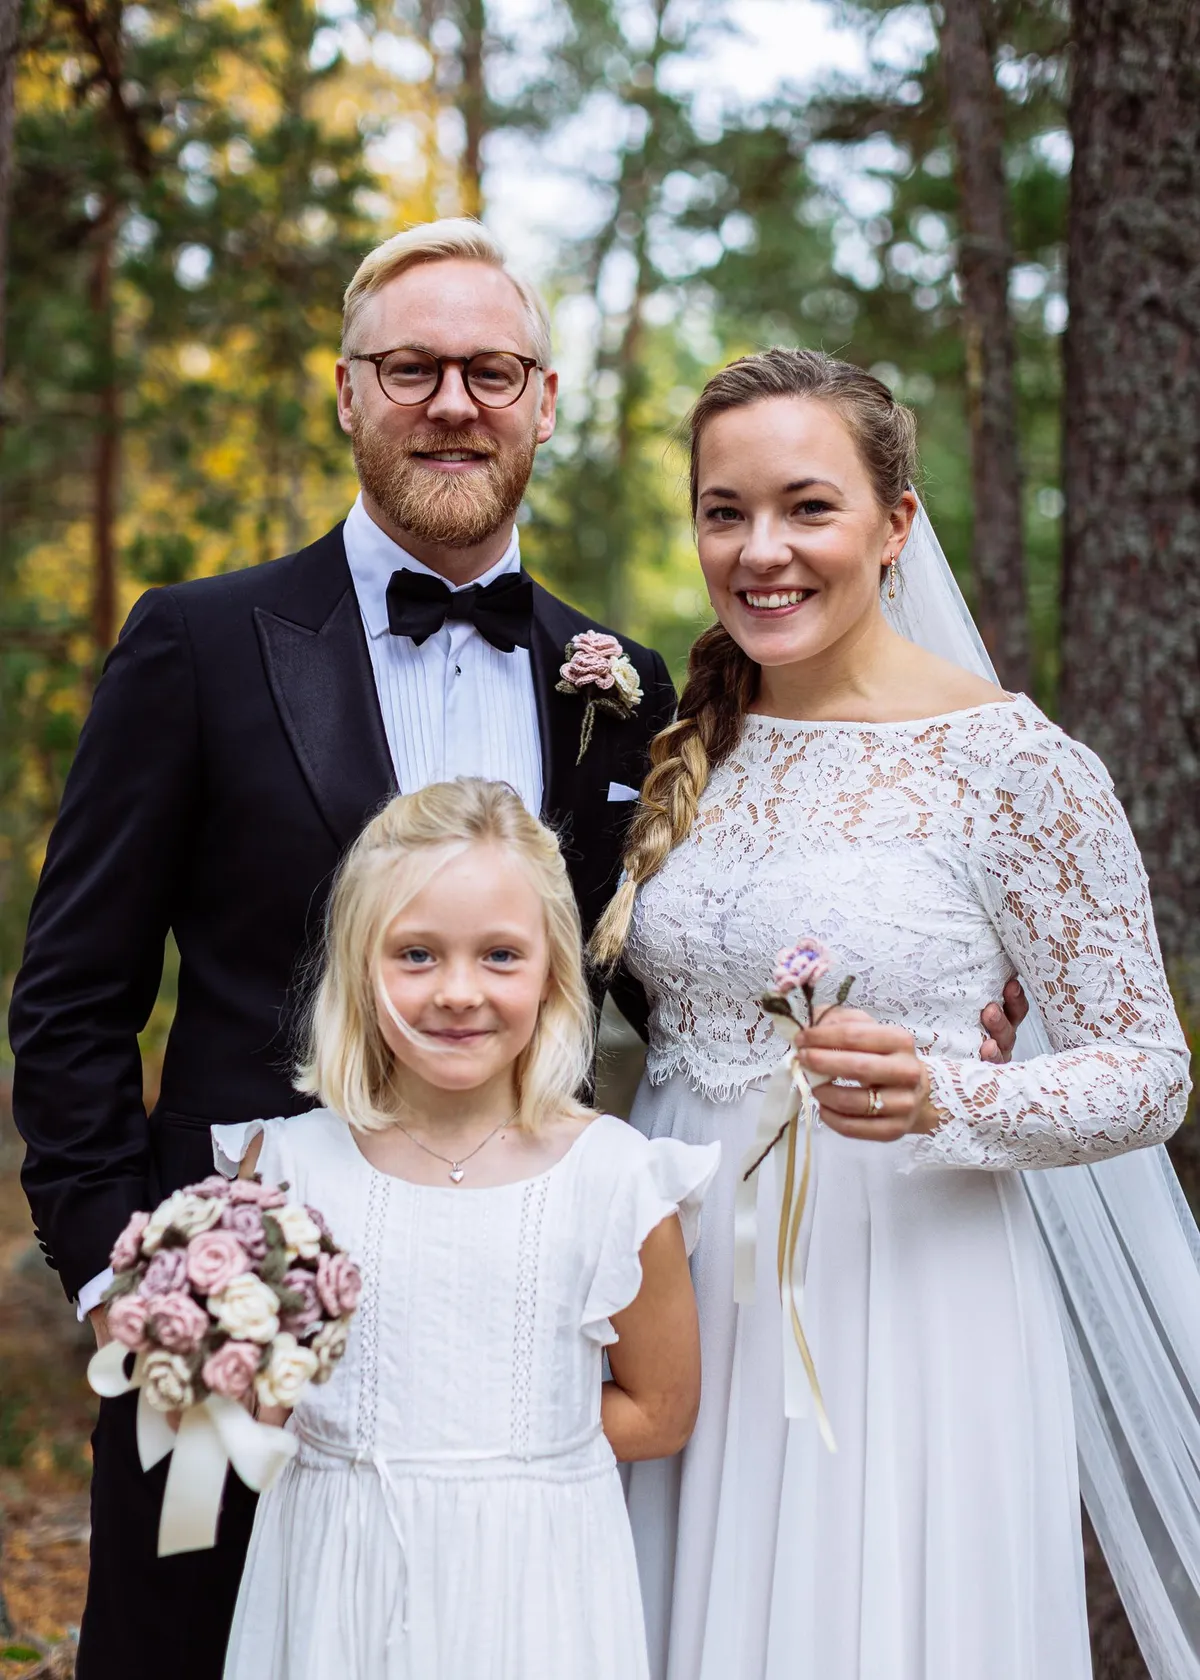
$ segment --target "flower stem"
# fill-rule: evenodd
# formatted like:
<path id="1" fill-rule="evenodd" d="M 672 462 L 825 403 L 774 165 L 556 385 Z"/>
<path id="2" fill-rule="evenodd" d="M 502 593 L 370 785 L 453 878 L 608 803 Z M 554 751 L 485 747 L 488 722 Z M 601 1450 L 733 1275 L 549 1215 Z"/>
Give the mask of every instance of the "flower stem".
<path id="1" fill-rule="evenodd" d="M 757 1170 L 762 1163 L 784 1136 L 791 1123 L 790 1119 L 782 1124 L 772 1139 L 743 1175 L 743 1182 L 748 1180 Z"/>

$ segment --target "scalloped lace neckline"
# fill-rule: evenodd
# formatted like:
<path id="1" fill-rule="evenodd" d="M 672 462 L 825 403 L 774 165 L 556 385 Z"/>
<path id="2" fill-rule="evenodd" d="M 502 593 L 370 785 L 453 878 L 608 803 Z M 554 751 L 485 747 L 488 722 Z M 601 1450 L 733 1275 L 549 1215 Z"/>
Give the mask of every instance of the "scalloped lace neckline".
<path id="1" fill-rule="evenodd" d="M 911 719 L 875 721 L 855 720 L 791 719 L 753 712 L 744 713 L 743 725 L 760 725 L 771 729 L 804 733 L 832 731 L 849 731 L 867 733 L 897 731 L 920 731 L 931 727 L 975 719 L 986 713 L 1020 709 L 1033 704 L 1025 694 L 1008 694 L 1002 699 L 948 712 Z"/>

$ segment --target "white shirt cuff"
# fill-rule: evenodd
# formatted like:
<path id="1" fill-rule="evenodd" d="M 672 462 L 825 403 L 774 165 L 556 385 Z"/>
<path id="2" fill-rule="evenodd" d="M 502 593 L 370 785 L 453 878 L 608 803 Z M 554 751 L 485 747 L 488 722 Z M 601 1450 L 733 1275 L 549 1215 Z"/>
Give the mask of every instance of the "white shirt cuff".
<path id="1" fill-rule="evenodd" d="M 77 1297 L 77 1316 L 80 1322 L 84 1321 L 90 1311 L 100 1304 L 104 1293 L 113 1279 L 114 1273 L 112 1268 L 108 1267 L 101 1273 L 89 1280 L 80 1290 Z"/>

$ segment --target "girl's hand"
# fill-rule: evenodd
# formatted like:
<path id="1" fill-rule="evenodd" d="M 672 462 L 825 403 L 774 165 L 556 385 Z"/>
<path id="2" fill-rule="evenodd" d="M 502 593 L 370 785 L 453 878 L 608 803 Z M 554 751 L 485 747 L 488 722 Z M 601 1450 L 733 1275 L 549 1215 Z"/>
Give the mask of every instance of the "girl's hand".
<path id="1" fill-rule="evenodd" d="M 825 1075 L 830 1079 L 853 1080 L 855 1085 L 821 1084 L 814 1093 L 824 1123 L 845 1137 L 890 1143 L 911 1132 L 933 1132 L 942 1119 L 929 1101 L 930 1083 L 928 1071 L 916 1053 L 913 1036 L 899 1027 L 880 1024 L 863 1011 L 843 1006 L 825 1010 L 815 1026 L 803 1030 L 797 1040 L 797 1059 L 806 1072 Z"/>

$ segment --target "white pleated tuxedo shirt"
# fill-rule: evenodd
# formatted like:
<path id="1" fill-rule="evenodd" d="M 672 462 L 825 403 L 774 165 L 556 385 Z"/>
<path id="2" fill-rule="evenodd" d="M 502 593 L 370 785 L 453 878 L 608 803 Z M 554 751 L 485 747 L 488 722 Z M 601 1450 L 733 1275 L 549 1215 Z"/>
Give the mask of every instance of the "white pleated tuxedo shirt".
<path id="1" fill-rule="evenodd" d="M 519 647 L 509 654 L 495 649 L 470 623 L 450 622 L 418 646 L 409 638 L 390 634 L 385 593 L 393 571 L 405 568 L 431 576 L 439 576 L 396 544 L 370 518 L 358 497 L 343 526 L 346 555 L 364 627 L 387 740 L 399 788 L 408 793 L 436 781 L 468 775 L 509 782 L 534 816 L 540 814 L 544 778 L 530 651 Z M 84 1284 L 76 1300 L 80 1320 L 99 1302 L 112 1277 L 111 1268 Z M 503 558 L 477 581 L 481 586 L 521 567 L 517 529 Z"/>
<path id="2" fill-rule="evenodd" d="M 389 631 L 386 592 L 392 573 L 403 568 L 431 577 L 441 576 L 402 549 L 373 522 L 358 497 L 348 515 L 343 532 L 347 558 L 365 630 L 386 736 L 400 790 L 407 793 L 434 782 L 467 775 L 508 782 L 535 816 L 541 811 L 544 776 L 530 650 L 518 647 L 508 654 L 493 647 L 471 623 L 449 622 L 420 645 Z M 476 581 L 481 587 L 520 569 L 519 540 L 516 528 L 504 557 Z"/>

